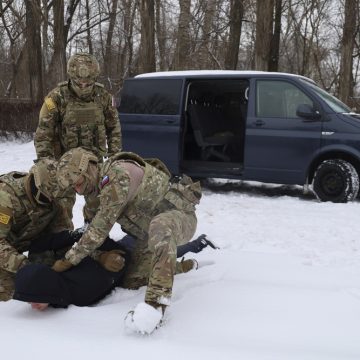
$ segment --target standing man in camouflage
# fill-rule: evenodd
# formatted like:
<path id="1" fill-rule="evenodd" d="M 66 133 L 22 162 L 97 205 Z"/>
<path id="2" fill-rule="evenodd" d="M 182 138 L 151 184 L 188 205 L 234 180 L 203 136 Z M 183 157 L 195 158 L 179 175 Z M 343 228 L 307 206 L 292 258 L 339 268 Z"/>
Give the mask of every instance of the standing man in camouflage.
<path id="1" fill-rule="evenodd" d="M 68 80 L 61 83 L 46 96 L 40 112 L 38 127 L 35 134 L 34 142 L 38 159 L 49 158 L 58 159 L 68 150 L 81 146 L 91 151 L 102 161 L 104 156 L 110 156 L 121 150 L 122 145 L 120 125 L 116 108 L 112 104 L 112 98 L 101 83 L 96 82 L 100 72 L 99 63 L 93 55 L 86 53 L 77 53 L 70 58 L 67 65 Z M 75 201 L 75 194 L 70 192 L 67 196 L 67 206 L 70 217 Z M 87 204 L 83 210 L 85 222 L 88 222 L 89 212 L 94 205 L 87 199 Z"/>
<path id="2" fill-rule="evenodd" d="M 117 153 L 103 164 L 99 164 L 97 156 L 83 149 L 77 148 L 65 153 L 59 161 L 57 175 L 60 188 L 65 189 L 71 187 L 79 194 L 98 197 L 100 204 L 89 226 L 78 243 L 67 252 L 64 259 L 57 261 L 52 268 L 60 273 L 76 265 L 85 257 L 93 252 L 102 244 L 115 222 L 119 223 L 124 231 L 133 236 L 136 242 L 128 272 L 129 279 L 124 278 L 124 287 L 128 287 L 128 284 L 144 277 L 148 277 L 145 302 L 137 305 L 134 311 L 130 311 L 126 319 L 126 326 L 137 332 L 150 333 L 159 325 L 166 307 L 170 304 L 174 276 L 176 268 L 176 247 L 189 241 L 195 232 L 197 223 L 195 208 L 201 197 L 200 183 L 194 183 L 186 175 L 178 183 L 170 183 L 170 172 L 159 159 L 145 160 L 133 153 Z"/>
<path id="3" fill-rule="evenodd" d="M 61 83 L 46 96 L 40 112 L 39 122 L 34 141 L 38 159 L 47 157 L 57 159 L 68 150 L 81 146 L 95 153 L 101 161 L 104 156 L 109 156 L 121 150 L 121 130 L 117 111 L 112 105 L 112 97 L 104 88 L 102 84 L 96 82 L 100 72 L 99 63 L 93 55 L 85 53 L 77 53 L 70 58 L 67 65 L 69 80 Z"/>
<path id="4" fill-rule="evenodd" d="M 56 174 L 56 162 L 45 159 L 40 161 L 30 169 L 29 173 L 13 172 L 0 176 L 0 301 L 6 301 L 12 298 L 14 287 L 14 276 L 16 272 L 28 262 L 27 257 L 21 253 L 29 250 L 32 242 L 45 233 L 57 233 L 64 230 L 72 230 L 72 224 L 71 219 L 67 217 L 67 213 L 62 205 L 61 200 L 55 202 L 53 196 L 57 189 Z"/>

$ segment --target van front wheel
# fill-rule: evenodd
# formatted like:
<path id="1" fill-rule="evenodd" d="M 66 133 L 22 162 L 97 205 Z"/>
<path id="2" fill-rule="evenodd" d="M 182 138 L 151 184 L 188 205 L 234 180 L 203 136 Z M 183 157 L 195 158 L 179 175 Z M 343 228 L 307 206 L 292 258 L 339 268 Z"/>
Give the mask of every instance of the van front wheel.
<path id="1" fill-rule="evenodd" d="M 313 183 L 313 189 L 318 199 L 322 201 L 331 201 L 337 203 L 345 203 L 355 199 L 359 190 L 359 177 L 357 172 L 353 165 L 346 161 L 341 159 L 324 160 L 318 167 L 314 176 Z"/>

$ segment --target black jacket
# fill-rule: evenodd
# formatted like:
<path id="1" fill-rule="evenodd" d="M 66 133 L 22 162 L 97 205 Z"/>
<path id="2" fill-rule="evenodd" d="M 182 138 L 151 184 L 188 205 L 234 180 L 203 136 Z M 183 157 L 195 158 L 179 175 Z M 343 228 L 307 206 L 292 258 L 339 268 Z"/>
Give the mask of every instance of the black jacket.
<path id="1" fill-rule="evenodd" d="M 121 280 L 126 270 L 126 266 L 119 272 L 112 272 L 105 270 L 98 262 L 87 256 L 80 264 L 62 273 L 58 273 L 51 269 L 48 265 L 40 264 L 30 264 L 25 266 L 18 271 L 15 278 L 15 292 L 13 298 L 20 301 L 42 303 L 48 303 L 55 307 L 66 307 L 71 304 L 79 306 L 86 306 L 94 304 L 103 298 L 108 294 L 117 286 L 121 285 Z M 100 249 L 106 251 L 116 249 L 126 250 L 119 244 L 108 237 Z M 129 253 L 125 251 L 125 263 L 128 263 Z"/>

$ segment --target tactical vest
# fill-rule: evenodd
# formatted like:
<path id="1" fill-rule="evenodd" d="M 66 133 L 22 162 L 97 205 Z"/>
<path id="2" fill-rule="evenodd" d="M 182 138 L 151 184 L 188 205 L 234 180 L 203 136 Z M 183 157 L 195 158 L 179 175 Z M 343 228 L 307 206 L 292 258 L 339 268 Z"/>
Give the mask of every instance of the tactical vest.
<path id="1" fill-rule="evenodd" d="M 64 82 L 59 84 L 62 101 L 60 107 L 59 132 L 59 136 L 63 152 L 81 146 L 93 152 L 101 159 L 106 153 L 106 134 L 104 108 L 102 101 L 102 93 L 103 85 L 95 82 L 94 92 L 89 101 L 85 101 L 80 99 L 70 91 L 68 82 Z"/>
<path id="2" fill-rule="evenodd" d="M 101 178 L 105 175 L 111 166 L 116 165 L 115 162 L 120 160 L 134 161 L 144 168 L 144 176 L 137 193 L 134 199 L 127 205 L 118 221 L 124 231 L 140 239 L 146 239 L 150 222 L 153 217 L 162 212 L 172 209 L 191 212 L 195 210 L 195 205 L 198 204 L 201 196 L 201 191 L 199 183 L 193 183 L 191 179 L 186 176 L 177 183 L 170 183 L 170 173 L 164 164 L 159 159 L 143 159 L 136 154 L 123 152 L 114 155 L 107 161 L 102 170 Z"/>
<path id="3" fill-rule="evenodd" d="M 0 182 L 6 184 L 14 193 L 20 205 L 20 208 L 13 207 L 13 222 L 10 233 L 8 234 L 7 239 L 11 245 L 15 247 L 20 252 L 28 250 L 30 242 L 38 237 L 38 236 L 49 224 L 54 219 L 57 210 L 52 206 L 40 206 L 32 203 L 28 197 L 25 190 L 25 181 L 27 174 L 18 172 L 13 172 L 0 176 Z"/>

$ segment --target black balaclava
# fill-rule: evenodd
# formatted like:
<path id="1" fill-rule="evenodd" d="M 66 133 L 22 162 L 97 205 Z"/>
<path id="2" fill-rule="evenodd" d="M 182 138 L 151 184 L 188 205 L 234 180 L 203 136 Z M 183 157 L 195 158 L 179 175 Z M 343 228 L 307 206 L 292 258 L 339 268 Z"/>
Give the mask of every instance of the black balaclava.
<path id="1" fill-rule="evenodd" d="M 29 264 L 20 269 L 17 273 L 15 279 L 15 292 L 13 298 L 20 301 L 40 303 L 48 303 L 57 307 L 67 307 L 71 302 L 71 298 L 64 279 L 61 274 L 56 272 L 46 265 L 42 264 Z"/>

